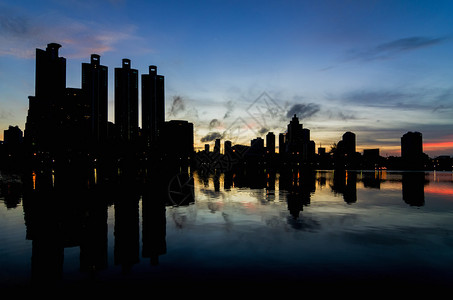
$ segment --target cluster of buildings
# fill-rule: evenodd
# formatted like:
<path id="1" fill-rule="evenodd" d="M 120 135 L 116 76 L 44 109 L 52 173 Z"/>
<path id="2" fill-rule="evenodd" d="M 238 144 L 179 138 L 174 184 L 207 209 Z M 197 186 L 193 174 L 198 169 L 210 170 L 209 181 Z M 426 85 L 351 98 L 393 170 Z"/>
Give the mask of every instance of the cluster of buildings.
<path id="1" fill-rule="evenodd" d="M 276 135 L 272 132 L 268 132 L 265 139 L 258 137 L 250 141 L 250 145 L 232 145 L 231 141 L 225 141 L 223 154 L 221 150 L 221 140 L 216 138 L 214 149 L 210 153 L 209 144 L 205 144 L 204 150 L 197 153 L 197 160 L 203 168 L 230 170 L 248 163 L 249 165 L 264 164 L 270 167 L 277 166 L 307 166 L 319 169 L 365 169 L 436 170 L 452 170 L 453 160 L 450 156 L 442 156 L 431 159 L 423 151 L 423 141 L 421 132 L 407 132 L 401 138 L 401 156 L 382 157 L 378 148 L 364 149 L 362 154 L 356 151 L 356 134 L 349 131 L 344 133 L 339 141 L 328 151 L 323 147 L 318 147 L 317 152 L 315 142 L 310 139 L 310 130 L 303 127 L 296 115 L 294 115 L 285 132 L 278 135 L 278 154 L 276 150 Z"/>
<path id="2" fill-rule="evenodd" d="M 145 156 L 158 153 L 168 156 L 172 155 L 178 158 L 186 158 L 193 153 L 193 124 L 186 121 L 173 120 L 165 122 L 165 99 L 164 76 L 157 74 L 157 67 L 153 65 L 149 66 L 149 74 L 141 74 L 141 94 L 142 128 L 139 127 L 139 71 L 131 67 L 131 60 L 122 59 L 122 66 L 114 69 L 114 112 L 115 122 L 108 122 L 108 67 L 101 64 L 100 55 L 92 54 L 90 63 L 82 63 L 81 88 L 66 88 L 66 59 L 59 56 L 60 44 L 50 43 L 45 50 L 36 49 L 35 96 L 29 96 L 29 107 L 23 138 L 24 150 L 28 156 L 36 157 L 42 160 L 64 160 L 79 157 L 91 156 L 94 160 L 108 156 L 119 158 L 140 154 Z M 5 131 L 5 144 L 9 146 L 9 136 L 21 134 L 19 128 L 11 127 Z"/>
<path id="3" fill-rule="evenodd" d="M 90 63 L 82 63 L 81 88 L 71 88 L 66 86 L 66 58 L 58 56 L 61 45 L 50 42 L 45 50 L 36 49 L 35 95 L 29 97 L 29 107 L 24 133 L 16 126 L 10 126 L 4 133 L 4 142 L 0 146 L 0 162 L 14 164 L 22 163 L 24 157 L 43 162 L 65 161 L 77 158 L 88 158 L 93 161 L 112 159 L 116 161 L 131 157 L 147 160 L 152 158 L 167 159 L 189 162 L 194 154 L 194 132 L 192 123 L 182 120 L 165 121 L 165 78 L 157 73 L 157 67 L 153 65 L 149 66 L 148 74 L 142 74 L 139 87 L 139 70 L 132 68 L 130 59 L 123 59 L 121 67 L 114 68 L 114 122 L 108 122 L 108 67 L 101 64 L 99 55 L 92 53 Z M 205 144 L 205 150 L 197 153 L 195 157 L 198 162 L 213 164 L 231 164 L 244 161 L 261 163 L 309 165 L 319 168 L 377 169 L 375 168 L 414 169 L 452 169 L 451 157 L 439 157 L 431 162 L 423 152 L 422 134 L 418 132 L 408 132 L 401 137 L 401 157 L 382 158 L 378 149 L 365 149 L 362 155 L 356 151 L 356 135 L 351 132 L 344 133 L 341 140 L 328 152 L 321 146 L 316 153 L 315 142 L 310 139 L 310 130 L 303 127 L 295 114 L 287 126 L 286 132 L 278 134 L 278 153 L 276 153 L 276 135 L 269 131 L 264 139 L 260 137 L 251 140 L 250 145 L 232 145 L 231 141 L 225 141 L 223 154 L 221 152 L 220 139 L 216 140 L 213 152 L 209 151 L 209 144 Z M 141 103 L 141 128 L 139 124 L 139 107 Z M 141 88 L 141 100 L 139 103 L 139 88 Z"/>

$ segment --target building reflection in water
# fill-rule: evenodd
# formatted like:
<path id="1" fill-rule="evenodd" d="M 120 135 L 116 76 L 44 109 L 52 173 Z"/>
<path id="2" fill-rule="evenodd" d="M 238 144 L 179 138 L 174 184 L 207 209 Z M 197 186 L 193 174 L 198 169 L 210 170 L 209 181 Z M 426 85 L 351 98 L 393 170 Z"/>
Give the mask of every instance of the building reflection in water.
<path id="1" fill-rule="evenodd" d="M 287 191 L 287 202 L 288 208 L 290 215 L 294 218 L 298 218 L 301 211 L 303 211 L 303 207 L 310 204 L 311 200 L 311 195 L 315 192 L 316 188 L 315 172 L 312 170 L 305 170 L 288 168 L 280 172 L 279 185 L 279 190 Z"/>
<path id="2" fill-rule="evenodd" d="M 212 193 L 227 192 L 235 188 L 246 188 L 264 191 L 259 195 L 260 201 L 287 201 L 288 222 L 291 226 L 301 229 L 312 229 L 319 225 L 315 221 L 302 217 L 301 213 L 311 202 L 311 198 L 318 188 L 330 187 L 332 192 L 343 196 L 344 201 L 349 204 L 356 204 L 358 183 L 362 183 L 365 189 L 379 189 L 386 180 L 394 180 L 402 184 L 402 200 L 410 206 L 424 206 L 424 187 L 427 183 L 424 173 L 405 172 L 389 179 L 385 174 L 348 171 L 340 171 L 328 172 L 291 168 L 276 170 L 260 168 L 246 168 L 216 174 L 192 173 L 188 167 L 156 165 L 145 169 L 123 168 L 113 174 L 103 174 L 102 170 L 72 166 L 68 168 L 37 170 L 30 172 L 28 179 L 23 182 L 23 205 L 27 239 L 32 241 L 31 272 L 32 282 L 45 283 L 62 278 L 65 247 L 80 247 L 80 271 L 95 275 L 99 271 L 108 268 L 108 208 L 114 206 L 114 235 L 113 263 L 127 273 L 142 258 L 149 259 L 151 265 L 158 265 L 159 257 L 167 252 L 166 233 L 166 206 L 184 206 L 195 202 L 194 185 L 194 175 L 202 189 L 213 189 Z"/>
<path id="3" fill-rule="evenodd" d="M 93 186 L 93 177 L 85 170 L 78 171 L 61 169 L 57 171 L 52 170 L 34 171 L 31 175 L 30 180 L 25 182 L 23 201 L 25 223 L 26 227 L 26 238 L 32 241 L 31 273 L 32 281 L 39 283 L 60 278 L 63 270 L 64 248 L 80 246 L 80 271 L 100 270 L 106 268 L 107 264 L 107 204 L 104 199 L 108 199 L 105 195 L 102 186 Z"/>
<path id="4" fill-rule="evenodd" d="M 165 206 L 170 204 L 168 189 L 168 181 L 170 172 L 161 172 L 162 169 L 145 170 L 146 176 L 140 176 L 141 180 L 137 180 L 140 171 L 124 169 L 113 176 L 103 177 L 98 170 L 89 169 L 72 167 L 55 170 L 45 170 L 33 171 L 24 182 L 23 206 L 26 229 L 26 239 L 32 240 L 31 273 L 31 282 L 38 285 L 50 283 L 62 278 L 65 247 L 80 247 L 80 271 L 94 274 L 108 267 L 108 208 L 114 205 L 114 264 L 120 266 L 123 272 L 128 272 L 132 266 L 140 261 L 140 219 L 139 203 L 142 196 L 142 257 L 150 259 L 151 264 L 157 264 L 159 256 L 166 253 L 166 231 Z M 186 197 L 189 202 L 194 200 Z"/>
<path id="5" fill-rule="evenodd" d="M 349 204 L 356 203 L 357 201 L 357 173 L 353 171 L 334 171 L 333 183 L 331 186 L 331 188 L 334 193 L 338 193 L 342 194 L 345 202 Z"/>
<path id="6" fill-rule="evenodd" d="M 403 201 L 411 206 L 423 206 L 425 202 L 424 187 L 428 182 L 425 177 L 425 172 L 404 172 L 402 175 L 402 195 Z"/>
<path id="7" fill-rule="evenodd" d="M 139 219 L 139 203 L 140 197 L 138 184 L 135 179 L 135 174 L 129 174 L 133 171 L 126 168 L 120 172 L 121 176 L 118 179 L 118 184 L 115 188 L 116 192 L 114 196 L 114 213 L 115 217 L 114 230 L 114 261 L 115 265 L 121 265 L 123 272 L 128 273 L 132 266 L 140 261 L 139 256 L 140 249 L 139 240 L 140 236 Z"/>

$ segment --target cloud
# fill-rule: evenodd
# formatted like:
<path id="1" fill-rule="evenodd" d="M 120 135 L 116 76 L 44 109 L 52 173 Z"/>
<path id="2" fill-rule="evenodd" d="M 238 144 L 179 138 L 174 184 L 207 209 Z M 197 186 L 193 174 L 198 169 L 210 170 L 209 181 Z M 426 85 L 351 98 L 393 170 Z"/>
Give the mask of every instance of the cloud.
<path id="1" fill-rule="evenodd" d="M 383 43 L 367 49 L 357 50 L 351 50 L 346 60 L 356 60 L 369 61 L 387 59 L 391 58 L 401 53 L 415 50 L 428 47 L 434 46 L 442 43 L 446 41 L 446 38 L 437 38 L 414 36 L 415 37 L 402 38 Z"/>
<path id="2" fill-rule="evenodd" d="M 259 129 L 258 134 L 260 135 L 267 134 L 269 131 L 269 129 L 265 127 L 261 127 L 263 128 Z"/>
<path id="3" fill-rule="evenodd" d="M 447 87 L 448 88 L 438 88 L 428 89 L 422 88 L 406 90 L 408 89 L 387 89 L 383 90 L 369 89 L 364 89 L 352 91 L 340 96 L 341 101 L 355 105 L 379 108 L 386 108 L 410 110 L 421 110 L 437 112 L 449 112 L 452 108 L 451 102 L 453 98 L 453 93 L 451 88 Z"/>
<path id="4" fill-rule="evenodd" d="M 348 112 L 341 110 L 343 109 L 335 108 L 330 108 L 332 109 L 327 109 L 324 113 L 330 121 L 331 120 L 337 120 L 346 121 L 355 120 L 359 119 L 356 114 L 355 112 L 349 111 Z"/>
<path id="5" fill-rule="evenodd" d="M 35 53 L 35 48 L 41 48 L 52 41 L 60 44 L 64 47 L 69 44 L 71 47 L 65 48 L 65 56 L 72 58 L 86 57 L 93 53 L 102 54 L 108 51 L 112 51 L 121 42 L 128 40 L 135 40 L 140 39 L 135 35 L 136 27 L 131 25 L 126 25 L 119 27 L 114 24 L 102 24 L 95 21 L 80 22 L 74 19 L 51 13 L 40 15 L 28 15 L 6 7 L 0 7 L 0 56 L 13 56 L 21 58 L 33 58 Z"/>
<path id="6" fill-rule="evenodd" d="M 4 109 L 0 108 L 0 119 L 3 120 L 9 119 L 13 117 L 13 113 L 12 115 L 11 111 Z"/>
<path id="7" fill-rule="evenodd" d="M 220 139 L 223 138 L 223 135 L 217 132 L 211 132 L 209 133 L 200 139 L 201 142 L 208 142 L 212 141 L 216 139 Z"/>
<path id="8" fill-rule="evenodd" d="M 408 93 L 403 91 L 391 90 L 368 90 L 364 89 L 350 92 L 343 96 L 343 99 L 354 104 L 358 105 L 362 105 L 376 107 L 385 107 L 389 106 L 394 107 L 400 107 L 409 108 L 410 105 L 407 102 L 414 98 L 414 93 Z"/>
<path id="9" fill-rule="evenodd" d="M 227 111 L 224 116 L 223 118 L 225 119 L 229 117 L 234 110 L 234 102 L 230 100 L 231 101 L 226 102 Z"/>
<path id="10" fill-rule="evenodd" d="M 221 125 L 220 121 L 217 119 L 212 119 L 209 124 L 209 128 L 210 130 Z"/>
<path id="11" fill-rule="evenodd" d="M 170 108 L 169 115 L 171 116 L 175 116 L 184 111 L 185 109 L 185 104 L 183 98 L 179 96 L 174 96 L 173 99 L 173 101 Z"/>
<path id="12" fill-rule="evenodd" d="M 298 115 L 296 116 L 300 119 L 298 120 L 306 119 L 312 116 L 317 113 L 320 109 L 320 105 L 313 103 L 310 103 L 306 104 L 295 104 L 290 107 L 286 114 L 286 118 L 290 118 L 294 115 Z"/>

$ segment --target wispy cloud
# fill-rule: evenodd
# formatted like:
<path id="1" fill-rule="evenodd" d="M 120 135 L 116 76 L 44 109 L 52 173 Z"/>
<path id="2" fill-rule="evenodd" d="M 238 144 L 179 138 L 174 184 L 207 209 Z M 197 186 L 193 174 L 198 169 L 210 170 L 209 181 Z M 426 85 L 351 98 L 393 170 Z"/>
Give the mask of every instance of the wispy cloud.
<path id="1" fill-rule="evenodd" d="M 351 50 L 347 56 L 346 61 L 351 61 L 355 60 L 368 61 L 379 60 L 392 58 L 402 53 L 433 46 L 440 44 L 446 41 L 446 38 L 439 38 L 416 36 L 411 37 L 398 39 L 376 45 L 370 48 L 362 49 Z"/>
<path id="2" fill-rule="evenodd" d="M 409 110 L 420 110 L 438 112 L 443 112 L 452 108 L 451 101 L 453 100 L 453 96 L 451 88 L 443 88 L 429 89 L 421 88 L 408 90 L 395 88 L 395 89 L 378 90 L 374 89 L 363 89 L 352 91 L 340 96 L 340 100 L 344 103 L 377 108 L 387 108 Z"/>
<path id="3" fill-rule="evenodd" d="M 211 132 L 207 134 L 200 139 L 201 142 L 209 142 L 214 141 L 214 140 L 223 138 L 223 134 L 221 134 L 218 132 Z"/>
<path id="4" fill-rule="evenodd" d="M 194 101 L 185 96 L 173 95 L 171 103 L 167 109 L 166 115 L 168 119 L 184 119 L 198 124 L 200 122 L 198 110 L 193 104 Z"/>
<path id="5" fill-rule="evenodd" d="M 123 25 L 119 27 L 114 24 L 102 24 L 95 21 L 83 22 L 59 15 L 55 15 L 51 13 L 44 15 L 29 15 L 9 8 L 1 7 L 0 14 L 0 56 L 13 56 L 21 58 L 34 58 L 35 47 L 43 47 L 50 42 L 56 42 L 64 45 L 71 45 L 65 55 L 72 58 L 86 57 L 93 53 L 103 54 L 108 51 L 112 51 L 120 42 L 139 39 L 135 34 L 136 28 L 132 25 Z"/>
<path id="6" fill-rule="evenodd" d="M 295 104 L 290 107 L 286 114 L 286 118 L 290 118 L 294 115 L 297 115 L 300 120 L 309 118 L 317 113 L 320 109 L 320 105 L 313 103 L 309 103 L 305 104 Z"/>

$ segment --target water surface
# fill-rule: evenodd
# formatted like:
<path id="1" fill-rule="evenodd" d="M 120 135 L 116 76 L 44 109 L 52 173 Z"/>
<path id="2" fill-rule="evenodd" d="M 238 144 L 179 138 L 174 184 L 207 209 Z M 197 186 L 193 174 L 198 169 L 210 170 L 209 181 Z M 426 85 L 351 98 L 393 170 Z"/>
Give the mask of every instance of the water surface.
<path id="1" fill-rule="evenodd" d="M 158 173 L 149 180 L 100 180 L 93 169 L 88 177 L 59 178 L 58 172 L 34 173 L 22 181 L 4 174 L 0 198 L 0 284 L 2 288 L 26 288 L 45 285 L 50 287 L 123 286 L 143 287 L 153 285 L 229 286 L 250 285 L 263 287 L 282 286 L 289 288 L 341 286 L 399 287 L 415 290 L 421 286 L 434 291 L 449 287 L 453 277 L 453 172 L 300 171 L 268 172 L 264 170 L 222 174 L 180 173 L 161 181 Z"/>

